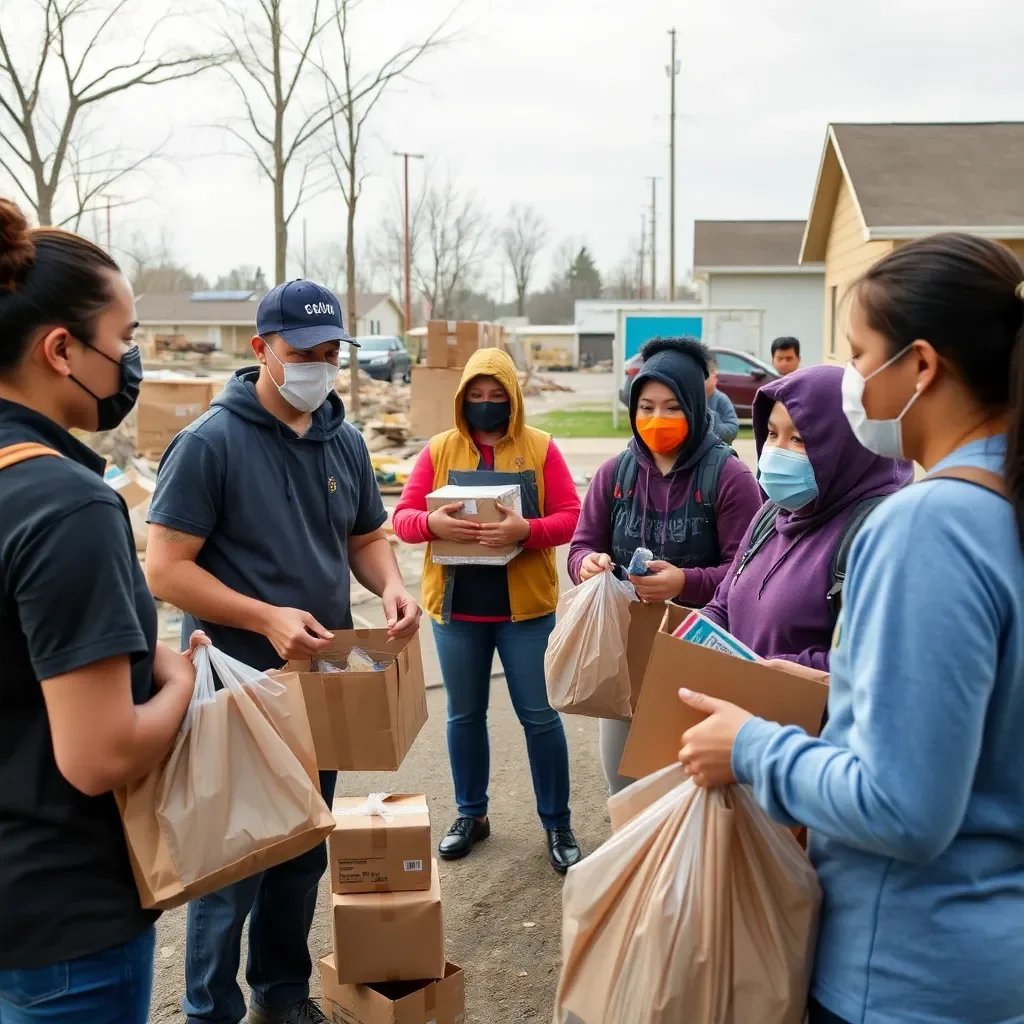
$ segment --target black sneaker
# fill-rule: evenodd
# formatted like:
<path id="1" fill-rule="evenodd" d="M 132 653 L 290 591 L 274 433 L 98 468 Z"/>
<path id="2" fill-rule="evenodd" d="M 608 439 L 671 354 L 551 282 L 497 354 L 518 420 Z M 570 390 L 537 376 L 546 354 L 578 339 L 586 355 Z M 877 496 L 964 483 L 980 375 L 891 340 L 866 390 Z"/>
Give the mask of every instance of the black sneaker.
<path id="1" fill-rule="evenodd" d="M 550 861 L 554 870 L 560 874 L 566 874 L 569 868 L 579 862 L 582 858 L 581 850 L 571 828 L 567 826 L 562 826 L 547 831 L 547 837 Z"/>
<path id="2" fill-rule="evenodd" d="M 330 1020 L 313 1000 L 308 998 L 284 1011 L 273 1012 L 258 1007 L 254 1005 L 250 1007 L 248 1014 L 248 1024 L 330 1024 Z"/>
<path id="3" fill-rule="evenodd" d="M 488 838 L 490 834 L 489 819 L 479 823 L 474 817 L 460 816 L 455 821 L 444 838 L 440 842 L 438 852 L 442 860 L 453 860 L 463 858 L 469 853 L 476 844 Z"/>

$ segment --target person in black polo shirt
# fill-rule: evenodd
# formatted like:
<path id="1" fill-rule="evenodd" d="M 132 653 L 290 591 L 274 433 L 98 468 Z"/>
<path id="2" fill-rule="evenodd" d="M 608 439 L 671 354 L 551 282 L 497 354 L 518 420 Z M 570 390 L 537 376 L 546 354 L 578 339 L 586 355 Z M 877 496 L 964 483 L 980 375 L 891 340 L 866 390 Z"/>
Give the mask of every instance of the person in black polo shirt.
<path id="1" fill-rule="evenodd" d="M 14 204 L 0 199 L 0 682 L 0 1023 L 5 1024 L 146 1024 L 151 990 L 156 913 L 141 909 L 112 789 L 149 773 L 170 750 L 193 692 L 194 672 L 188 659 L 156 642 L 157 612 L 137 560 L 128 513 L 123 501 L 103 480 L 104 461 L 69 433 L 72 428 L 93 431 L 115 428 L 134 406 L 142 374 L 132 291 L 111 258 L 91 242 L 57 229 L 31 230 Z"/>
<path id="2" fill-rule="evenodd" d="M 341 344 L 353 341 L 343 327 L 339 302 L 330 291 L 310 281 L 293 281 L 274 288 L 259 303 L 253 348 L 260 365 L 237 371 L 206 415 L 178 434 L 164 455 L 150 508 L 146 571 L 154 593 L 184 610 L 183 639 L 196 627 L 206 631 L 217 648 L 259 670 L 281 667 L 286 660 L 308 658 L 325 649 L 333 629 L 351 628 L 350 569 L 367 588 L 381 596 L 391 635 L 407 636 L 416 631 L 421 610 L 405 589 L 391 545 L 381 530 L 386 516 L 367 449 L 359 431 L 345 420 L 344 404 L 334 390 Z M 249 916 L 247 980 L 252 993 L 249 1024 L 315 1024 L 327 1020 L 309 996 L 310 960 L 308 942 L 319 882 L 328 862 L 324 844 L 305 855 L 193 902 L 189 905 L 184 1011 L 190 1024 L 238 1024 L 247 1011 L 237 979 L 243 923 Z M 331 803 L 336 772 L 320 772 L 321 792 Z"/>

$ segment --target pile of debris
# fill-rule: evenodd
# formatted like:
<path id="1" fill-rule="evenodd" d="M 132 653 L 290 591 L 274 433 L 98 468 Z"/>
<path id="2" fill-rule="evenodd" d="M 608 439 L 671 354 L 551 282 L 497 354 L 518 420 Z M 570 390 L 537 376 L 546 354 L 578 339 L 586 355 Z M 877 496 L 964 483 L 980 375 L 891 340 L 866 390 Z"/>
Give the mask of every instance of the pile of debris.
<path id="1" fill-rule="evenodd" d="M 520 383 L 523 396 L 534 397 L 547 392 L 564 392 L 571 393 L 575 390 L 570 386 L 558 383 L 547 377 L 541 377 L 532 367 L 527 371 L 520 374 Z"/>
<path id="2" fill-rule="evenodd" d="M 114 430 L 104 432 L 83 434 L 80 439 L 95 452 L 123 471 L 131 468 L 137 457 L 136 432 L 137 410 L 133 409 L 126 419 Z"/>
<path id="3" fill-rule="evenodd" d="M 408 416 L 411 398 L 409 385 L 375 380 L 364 371 L 359 370 L 359 420 L 368 449 L 372 453 L 392 450 L 404 446 L 411 436 L 411 428 Z M 350 380 L 347 368 L 338 374 L 335 387 L 338 394 L 347 402 L 350 392 Z"/>

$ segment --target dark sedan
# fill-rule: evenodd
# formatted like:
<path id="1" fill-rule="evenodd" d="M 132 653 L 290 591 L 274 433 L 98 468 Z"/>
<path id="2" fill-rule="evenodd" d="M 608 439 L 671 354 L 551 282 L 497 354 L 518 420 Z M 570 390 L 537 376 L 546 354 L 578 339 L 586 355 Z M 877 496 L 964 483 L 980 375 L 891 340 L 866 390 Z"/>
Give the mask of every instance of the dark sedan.
<path id="1" fill-rule="evenodd" d="M 752 415 L 752 404 L 755 393 L 764 384 L 781 376 L 774 369 L 748 354 L 725 348 L 710 348 L 718 362 L 718 389 L 731 399 L 739 419 L 750 419 Z M 626 378 L 619 392 L 621 404 L 628 406 L 629 386 L 639 370 L 642 362 L 638 354 L 625 361 Z"/>
<path id="2" fill-rule="evenodd" d="M 411 374 L 411 357 L 402 340 L 396 336 L 374 336 L 357 337 L 360 348 L 356 350 L 359 367 L 375 379 L 394 382 L 399 380 L 408 382 Z M 348 367 L 351 347 L 343 344 L 340 356 L 340 367 Z"/>

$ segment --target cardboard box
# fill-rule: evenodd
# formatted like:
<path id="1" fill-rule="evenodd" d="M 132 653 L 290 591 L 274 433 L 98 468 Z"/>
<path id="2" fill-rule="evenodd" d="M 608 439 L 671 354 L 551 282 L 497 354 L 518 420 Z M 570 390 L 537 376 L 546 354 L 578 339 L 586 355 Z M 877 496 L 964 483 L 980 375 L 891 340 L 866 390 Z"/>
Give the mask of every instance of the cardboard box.
<path id="1" fill-rule="evenodd" d="M 521 513 L 521 496 L 519 485 L 468 486 L 450 484 L 427 495 L 427 513 L 455 502 L 463 502 L 463 508 L 453 517 L 479 523 L 499 523 L 505 516 L 497 507 L 499 503 Z M 448 565 L 472 564 L 481 565 L 505 565 L 522 551 L 521 544 L 511 544 L 501 547 L 489 547 L 479 543 L 435 540 L 430 545 L 431 558 L 434 563 Z"/>
<path id="2" fill-rule="evenodd" d="M 636 711 L 646 672 L 648 662 L 655 638 L 668 615 L 672 626 L 665 631 L 670 633 L 687 613 L 687 609 L 677 605 L 661 603 L 649 604 L 637 600 L 630 605 L 630 622 L 627 635 L 627 663 L 631 687 L 631 705 L 634 712 Z"/>
<path id="3" fill-rule="evenodd" d="M 463 1024 L 465 1017 L 465 980 L 463 970 L 455 964 L 446 964 L 444 978 L 438 981 L 385 983 L 370 985 L 347 985 L 338 982 L 334 954 L 320 960 L 320 970 L 324 1013 L 336 1024 Z"/>
<path id="4" fill-rule="evenodd" d="M 331 892 L 338 894 L 428 890 L 430 885 L 432 846 L 429 814 L 425 795 L 372 794 L 369 798 L 340 797 L 335 799 L 333 809 L 337 827 L 328 840 Z"/>
<path id="5" fill-rule="evenodd" d="M 460 322 L 433 320 L 428 323 L 427 334 L 427 366 L 434 368 L 463 368 L 471 355 L 484 344 L 484 324 L 476 321 L 464 321 Z"/>
<path id="6" fill-rule="evenodd" d="M 207 379 L 143 379 L 137 409 L 137 452 L 149 458 L 158 459 L 179 431 L 186 427 L 208 410 L 216 391 L 214 383 Z"/>
<path id="7" fill-rule="evenodd" d="M 706 717 L 681 703 L 677 693 L 681 686 L 736 704 L 766 720 L 802 727 L 811 736 L 819 733 L 828 695 L 827 675 L 820 672 L 820 679 L 812 679 L 677 639 L 669 634 L 682 619 L 673 624 L 668 614 L 652 646 L 639 701 L 619 769 L 624 777 L 639 779 L 676 762 L 683 732 Z"/>
<path id="8" fill-rule="evenodd" d="M 455 427 L 455 400 L 462 376 L 462 369 L 444 369 L 424 367 L 413 367 L 411 371 L 411 393 L 409 419 L 412 435 L 421 438 L 427 438 Z"/>
<path id="9" fill-rule="evenodd" d="M 115 466 L 107 469 L 104 475 L 105 480 L 124 500 L 128 510 L 137 552 L 145 551 L 148 539 L 148 524 L 146 520 L 151 499 L 155 489 L 155 481 L 149 479 L 132 469 L 123 471 Z"/>
<path id="10" fill-rule="evenodd" d="M 353 647 L 363 648 L 375 656 L 393 659 L 384 671 L 325 673 L 312 671 L 310 661 L 291 662 L 283 671 L 298 672 L 313 736 L 319 770 L 364 771 L 394 771 L 399 767 L 427 719 L 424 677 L 418 633 L 408 640 L 390 640 L 385 629 L 337 630 L 330 645 L 318 658 L 342 664 Z"/>
<path id="11" fill-rule="evenodd" d="M 427 891 L 347 895 L 332 894 L 332 927 L 336 972 L 339 983 L 361 985 L 385 982 L 436 980 L 444 978 L 446 964 L 442 905 L 437 860 L 431 864 L 431 885 Z"/>

